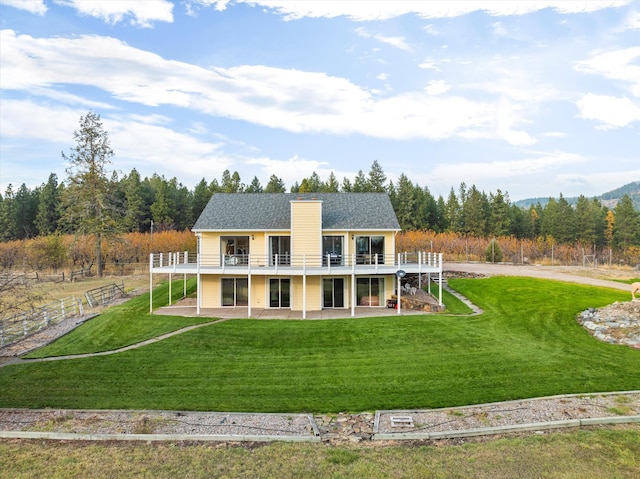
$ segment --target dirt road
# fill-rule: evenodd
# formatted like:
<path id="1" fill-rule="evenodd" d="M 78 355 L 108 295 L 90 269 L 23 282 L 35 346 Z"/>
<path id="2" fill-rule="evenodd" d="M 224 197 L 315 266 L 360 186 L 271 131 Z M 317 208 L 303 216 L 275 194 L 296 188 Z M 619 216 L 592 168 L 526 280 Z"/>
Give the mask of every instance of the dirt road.
<path id="1" fill-rule="evenodd" d="M 603 278 L 610 278 L 622 280 L 640 276 L 640 272 L 629 270 L 620 270 L 600 268 L 556 266 L 498 264 L 483 263 L 444 263 L 443 271 L 458 271 L 474 273 L 490 276 L 504 275 L 509 276 L 523 276 L 571 282 L 612 288 L 630 292 L 631 285 Z"/>

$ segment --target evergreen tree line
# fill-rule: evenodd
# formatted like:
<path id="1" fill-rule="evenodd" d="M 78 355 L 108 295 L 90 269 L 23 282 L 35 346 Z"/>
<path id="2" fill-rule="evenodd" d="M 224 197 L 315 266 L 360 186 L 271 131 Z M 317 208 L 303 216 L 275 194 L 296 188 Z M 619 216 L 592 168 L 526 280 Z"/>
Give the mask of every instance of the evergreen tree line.
<path id="1" fill-rule="evenodd" d="M 612 210 L 604 206 L 597 200 L 580 196 L 574 207 L 561 195 L 557 200 L 552 198 L 543 206 L 539 203 L 524 209 L 511 203 L 508 194 L 500 190 L 488 194 L 464 183 L 456 190 L 452 188 L 446 198 L 433 196 L 427 188 L 414 183 L 403 173 L 396 182 L 389 181 L 378 162 L 374 161 L 367 175 L 361 169 L 353 179 L 345 178 L 340 182 L 332 172 L 325 181 L 315 172 L 290 188 L 290 192 L 388 192 L 402 229 L 407 231 L 430 230 L 440 233 L 451 232 L 466 236 L 485 238 L 512 236 L 520 239 L 551 238 L 558 243 L 579 243 L 586 247 L 609 247 L 622 250 L 631 246 L 640 246 L 640 213 L 634 208 L 630 197 L 626 194 Z M 115 233 L 184 230 L 191 228 L 213 194 L 218 193 L 275 193 L 287 191 L 284 182 L 274 174 L 263 188 L 257 176 L 248 184 L 243 183 L 238 172 L 224 171 L 220 180 L 214 179 L 209 183 L 203 178 L 191 191 L 175 178 L 169 179 L 158 175 L 142 178 L 134 168 L 130 173 L 121 177 L 113 174 L 104 186 L 112 209 L 109 213 Z M 0 199 L 0 241 L 11 241 L 55 234 L 82 233 L 72 207 L 77 202 L 71 193 L 74 189 L 72 175 L 67 182 L 61 182 L 53 172 L 47 182 L 31 190 L 23 183 L 16 191 L 10 184 Z"/>

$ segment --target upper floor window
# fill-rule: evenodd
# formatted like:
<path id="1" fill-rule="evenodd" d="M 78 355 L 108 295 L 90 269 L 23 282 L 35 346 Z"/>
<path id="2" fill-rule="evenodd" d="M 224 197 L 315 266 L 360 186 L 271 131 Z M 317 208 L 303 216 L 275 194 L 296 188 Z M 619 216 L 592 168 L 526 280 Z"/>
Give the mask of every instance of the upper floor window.
<path id="1" fill-rule="evenodd" d="M 356 259 L 358 264 L 384 264 L 384 236 L 356 236 Z"/>
<path id="2" fill-rule="evenodd" d="M 323 236 L 322 251 L 323 249 L 323 265 L 327 265 L 329 263 L 332 265 L 343 265 L 343 236 Z"/>
<path id="3" fill-rule="evenodd" d="M 231 266 L 236 265 L 244 265 L 248 264 L 249 248 L 249 236 L 221 236 L 221 255 L 223 264 Z"/>
<path id="4" fill-rule="evenodd" d="M 270 265 L 291 265 L 291 238 L 288 236 L 272 236 L 269 238 L 270 246 L 269 245 L 270 253 Z"/>

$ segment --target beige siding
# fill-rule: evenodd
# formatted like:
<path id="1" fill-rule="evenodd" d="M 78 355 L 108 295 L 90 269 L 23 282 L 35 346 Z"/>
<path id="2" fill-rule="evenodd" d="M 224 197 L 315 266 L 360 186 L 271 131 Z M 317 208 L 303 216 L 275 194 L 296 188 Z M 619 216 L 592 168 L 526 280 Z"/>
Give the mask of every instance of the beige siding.
<path id="1" fill-rule="evenodd" d="M 265 308 L 268 306 L 266 300 L 268 293 L 266 288 L 267 280 L 264 276 L 251 276 L 251 303 L 252 307 L 261 308 Z"/>
<path id="2" fill-rule="evenodd" d="M 220 233 L 202 233 L 201 240 L 201 254 L 205 257 L 211 257 L 215 256 L 217 257 L 220 253 Z"/>
<path id="3" fill-rule="evenodd" d="M 310 201 L 292 201 L 291 206 L 292 210 L 291 219 L 292 253 L 295 258 L 299 258 L 306 257 L 306 266 L 317 266 L 321 265 L 322 243 L 322 201 L 308 200 Z"/>
<path id="4" fill-rule="evenodd" d="M 321 277 L 316 276 L 306 278 L 306 292 L 307 296 L 306 305 L 306 311 L 318 311 L 322 309 L 322 301 Z M 304 287 L 302 277 L 294 277 L 292 280 L 292 309 L 298 311 L 302 311 L 304 307 L 303 293 Z"/>
<path id="5" fill-rule="evenodd" d="M 211 275 L 201 275 L 202 287 L 202 298 L 201 307 L 206 308 L 215 308 L 220 307 L 221 303 L 220 296 L 221 296 L 220 285 L 220 281 L 219 277 Z"/>

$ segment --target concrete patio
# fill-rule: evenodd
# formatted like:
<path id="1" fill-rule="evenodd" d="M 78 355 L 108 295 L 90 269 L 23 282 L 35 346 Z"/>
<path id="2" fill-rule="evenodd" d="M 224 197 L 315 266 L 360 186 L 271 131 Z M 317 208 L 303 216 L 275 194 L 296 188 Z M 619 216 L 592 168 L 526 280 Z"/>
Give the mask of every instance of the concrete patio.
<path id="1" fill-rule="evenodd" d="M 192 317 L 197 316 L 196 298 L 186 298 L 170 306 L 166 306 L 155 310 L 153 314 Z M 412 315 L 421 314 L 429 314 L 422 311 L 401 310 L 399 315 L 397 310 L 384 307 L 355 307 L 355 318 L 368 317 Z M 293 311 L 286 309 L 267 309 L 253 307 L 251 311 L 251 318 L 258 319 L 303 319 L 302 311 Z M 233 308 L 201 308 L 200 316 L 205 317 L 231 319 L 249 317 L 247 307 L 235 307 Z M 306 311 L 306 320 L 316 320 L 346 318 L 351 318 L 351 309 L 343 308 L 341 309 L 324 309 L 320 311 Z"/>

